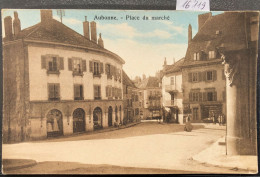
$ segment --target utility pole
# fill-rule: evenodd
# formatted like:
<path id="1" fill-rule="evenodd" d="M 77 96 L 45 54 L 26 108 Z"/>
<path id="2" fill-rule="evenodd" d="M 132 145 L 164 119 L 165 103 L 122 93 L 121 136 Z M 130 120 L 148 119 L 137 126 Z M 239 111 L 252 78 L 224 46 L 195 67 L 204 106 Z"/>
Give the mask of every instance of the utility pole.
<path id="1" fill-rule="evenodd" d="M 60 18 L 62 24 L 62 19 L 64 15 L 65 17 L 65 10 L 63 9 L 59 9 L 57 10 L 57 14 Z"/>

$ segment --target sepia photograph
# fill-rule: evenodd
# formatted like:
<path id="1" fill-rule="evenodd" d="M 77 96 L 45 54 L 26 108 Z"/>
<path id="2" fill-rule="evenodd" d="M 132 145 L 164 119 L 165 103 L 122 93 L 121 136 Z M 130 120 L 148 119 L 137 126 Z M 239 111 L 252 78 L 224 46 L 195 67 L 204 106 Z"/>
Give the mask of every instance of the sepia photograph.
<path id="1" fill-rule="evenodd" d="M 259 11 L 190 11 L 160 10 L 44 9 L 2 9 L 2 52 L 3 86 L 2 139 L 2 174 L 9 174 L 258 174 L 257 121 L 257 73 L 259 26 Z"/>

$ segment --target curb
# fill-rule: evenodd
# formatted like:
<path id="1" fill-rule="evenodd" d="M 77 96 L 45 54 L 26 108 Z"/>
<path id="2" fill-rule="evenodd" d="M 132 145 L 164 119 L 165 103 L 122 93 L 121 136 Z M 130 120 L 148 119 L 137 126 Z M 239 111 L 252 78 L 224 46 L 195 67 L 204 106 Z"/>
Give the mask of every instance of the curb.
<path id="1" fill-rule="evenodd" d="M 3 175 L 6 171 L 17 170 L 19 169 L 31 167 L 37 164 L 38 163 L 34 160 L 28 159 L 3 159 L 2 162 L 2 169 Z"/>

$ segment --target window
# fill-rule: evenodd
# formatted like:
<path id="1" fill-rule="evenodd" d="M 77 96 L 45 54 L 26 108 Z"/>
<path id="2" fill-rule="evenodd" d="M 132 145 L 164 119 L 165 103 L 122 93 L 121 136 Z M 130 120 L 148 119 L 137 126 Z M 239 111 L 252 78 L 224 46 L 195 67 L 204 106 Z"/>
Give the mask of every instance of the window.
<path id="1" fill-rule="evenodd" d="M 173 85 L 174 85 L 174 77 L 171 77 L 170 80 L 170 84 Z"/>
<path id="2" fill-rule="evenodd" d="M 101 75 L 104 71 L 103 70 L 103 63 L 102 63 L 98 61 L 89 61 L 90 72 L 92 72 L 94 77 L 101 77 Z"/>
<path id="3" fill-rule="evenodd" d="M 41 68 L 43 69 L 47 69 L 47 74 L 59 74 L 59 70 L 63 70 L 64 69 L 64 65 L 63 58 L 58 56 L 59 55 L 42 55 L 41 58 Z"/>
<path id="4" fill-rule="evenodd" d="M 101 86 L 99 85 L 94 85 L 94 99 L 97 100 L 101 99 Z"/>
<path id="5" fill-rule="evenodd" d="M 100 73 L 100 71 L 99 62 L 94 62 L 94 75 L 99 75 Z"/>
<path id="6" fill-rule="evenodd" d="M 216 58 L 215 55 L 215 51 L 209 51 L 209 59 L 213 59 Z"/>
<path id="7" fill-rule="evenodd" d="M 214 100 L 213 97 L 213 92 L 208 92 L 207 95 L 207 101 L 213 101 Z"/>
<path id="8" fill-rule="evenodd" d="M 107 79 L 112 79 L 112 68 L 110 64 L 106 64 L 106 69 Z"/>
<path id="9" fill-rule="evenodd" d="M 139 115 L 139 109 L 137 107 L 135 110 L 135 115 Z"/>
<path id="10" fill-rule="evenodd" d="M 200 60 L 200 53 L 198 52 L 196 53 L 194 53 L 194 61 L 196 61 Z"/>
<path id="11" fill-rule="evenodd" d="M 198 120 L 199 116 L 198 112 L 198 108 L 193 108 L 193 120 Z"/>
<path id="12" fill-rule="evenodd" d="M 193 101 L 199 101 L 199 92 L 195 92 L 194 94 L 193 92 Z"/>
<path id="13" fill-rule="evenodd" d="M 72 57 L 74 58 L 69 58 L 68 61 L 68 69 L 69 71 L 73 71 L 72 74 L 73 72 L 73 76 L 83 76 L 83 72 L 86 72 L 87 68 L 86 70 L 86 60 L 84 60 L 80 58 Z"/>
<path id="14" fill-rule="evenodd" d="M 74 85 L 74 100 L 84 100 L 83 91 L 83 85 L 76 84 L 78 85 Z"/>
<path id="15" fill-rule="evenodd" d="M 192 73 L 192 82 L 198 82 L 198 73 Z"/>
<path id="16" fill-rule="evenodd" d="M 52 101 L 59 100 L 60 98 L 60 85 L 58 84 L 48 84 L 48 90 L 49 100 Z"/>
<path id="17" fill-rule="evenodd" d="M 112 97 L 112 86 L 107 86 L 106 89 L 106 96 L 110 98 Z"/>
<path id="18" fill-rule="evenodd" d="M 189 94 L 189 101 L 194 102 L 202 101 L 202 93 L 198 90 L 196 88 L 195 90 L 192 90 Z M 196 90 L 197 90 L 198 91 L 194 91 Z M 174 98 L 173 99 L 174 101 Z"/>
<path id="19" fill-rule="evenodd" d="M 206 80 L 208 81 L 212 81 L 213 79 L 213 71 L 207 71 L 206 74 Z"/>

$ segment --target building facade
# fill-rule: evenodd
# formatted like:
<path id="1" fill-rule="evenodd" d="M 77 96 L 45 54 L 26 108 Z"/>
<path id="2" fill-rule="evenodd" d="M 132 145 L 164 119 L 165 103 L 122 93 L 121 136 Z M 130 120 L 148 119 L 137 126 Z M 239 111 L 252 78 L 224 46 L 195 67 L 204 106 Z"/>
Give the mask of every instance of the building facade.
<path id="1" fill-rule="evenodd" d="M 131 79 L 127 76 L 127 74 L 123 71 L 123 93 L 124 111 L 124 118 L 123 123 L 125 124 L 129 123 L 136 122 L 140 121 L 141 116 L 140 112 L 141 108 L 141 103 L 139 99 L 140 97 L 139 93 L 139 89 L 135 86 Z"/>
<path id="2" fill-rule="evenodd" d="M 193 27 L 189 26 L 188 31 L 188 47 L 182 68 L 183 80 L 183 88 L 184 92 L 183 99 L 184 112 L 186 116 L 190 114 L 192 122 L 201 122 L 215 115 L 216 117 L 221 114 L 226 115 L 226 85 L 224 73 L 224 68 L 222 64 L 221 55 L 219 49 L 220 45 L 224 45 L 223 40 L 224 40 L 223 35 L 226 35 L 226 31 L 224 26 L 220 27 L 212 24 L 212 19 L 217 18 L 218 15 L 212 17 L 211 13 L 207 13 L 198 16 L 199 28 L 198 32 L 192 40 L 192 28 Z M 209 30 L 212 34 L 207 34 Z"/>
<path id="3" fill-rule="evenodd" d="M 84 36 L 81 35 L 59 22 L 53 19 L 51 10 L 41 10 L 41 22 L 28 28 L 21 30 L 20 21 L 16 12 L 14 15 L 14 20 L 9 16 L 4 19 L 5 31 L 5 36 L 3 45 L 4 83 L 4 101 L 3 124 L 3 140 L 7 142 L 14 141 L 20 141 L 34 139 L 40 139 L 48 137 L 66 135 L 80 132 L 91 131 L 110 126 L 123 119 L 122 82 L 122 67 L 124 60 L 117 55 L 105 49 L 101 34 L 97 41 L 96 27 L 96 23 L 87 21 L 83 22 Z"/>
<path id="4" fill-rule="evenodd" d="M 154 77 L 149 77 L 143 80 L 142 81 L 138 86 L 139 90 L 140 88 L 139 95 L 142 95 L 141 102 L 142 107 L 141 114 L 142 119 L 152 119 L 161 118 L 162 114 L 162 103 L 161 105 L 162 91 L 160 85 L 159 87 L 159 82 L 158 78 Z"/>
<path id="5" fill-rule="evenodd" d="M 182 78 L 182 72 L 181 67 L 183 63 L 184 59 L 180 59 L 175 63 L 171 65 L 167 65 L 166 60 L 163 67 L 163 71 L 162 86 L 162 105 L 170 114 L 170 120 L 166 120 L 169 122 L 184 124 L 183 117 L 183 99 Z"/>

